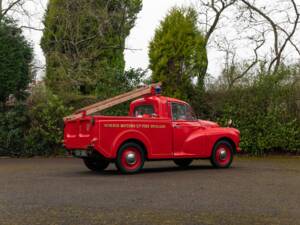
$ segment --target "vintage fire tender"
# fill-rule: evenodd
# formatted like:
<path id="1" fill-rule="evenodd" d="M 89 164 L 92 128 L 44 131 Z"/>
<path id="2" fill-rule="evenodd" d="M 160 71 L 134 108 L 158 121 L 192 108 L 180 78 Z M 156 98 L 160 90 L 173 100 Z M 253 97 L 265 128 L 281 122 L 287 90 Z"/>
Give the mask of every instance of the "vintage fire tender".
<path id="1" fill-rule="evenodd" d="M 64 118 L 65 127 L 64 130 L 64 146 L 72 155 L 83 159 L 85 165 L 92 171 L 101 171 L 107 168 L 110 163 L 114 162 L 121 173 L 135 173 L 140 171 L 143 167 L 145 161 L 158 160 L 173 160 L 175 164 L 181 167 L 186 167 L 190 165 L 194 159 L 209 159 L 214 167 L 221 168 L 227 168 L 231 165 L 234 154 L 240 152 L 239 144 L 240 140 L 240 133 L 237 129 L 229 127 L 223 128 L 216 123 L 197 119 L 190 105 L 183 101 L 168 97 L 161 96 L 160 84 L 153 84 L 95 104 L 81 109 L 74 114 Z M 120 117 L 95 115 L 95 113 L 132 99 L 138 99 L 130 103 L 129 115 Z"/>

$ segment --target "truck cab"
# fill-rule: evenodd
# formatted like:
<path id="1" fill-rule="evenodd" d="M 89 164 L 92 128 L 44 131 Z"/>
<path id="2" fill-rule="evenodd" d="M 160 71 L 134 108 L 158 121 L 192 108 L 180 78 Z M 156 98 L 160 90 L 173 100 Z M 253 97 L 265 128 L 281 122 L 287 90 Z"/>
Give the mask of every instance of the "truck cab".
<path id="1" fill-rule="evenodd" d="M 240 133 L 237 129 L 229 127 L 221 127 L 216 123 L 197 119 L 193 110 L 189 104 L 178 99 L 163 96 L 156 93 L 151 93 L 131 102 L 128 116 L 121 117 L 99 116 L 94 115 L 88 116 L 83 114 L 80 118 L 73 119 L 65 121 L 64 145 L 72 155 L 82 158 L 86 166 L 93 171 L 103 171 L 111 162 L 116 163 L 117 168 L 123 173 L 135 173 L 140 171 L 143 167 L 145 161 L 156 160 L 173 160 L 175 164 L 181 167 L 187 167 L 196 159 L 210 159 L 213 166 L 220 168 L 227 168 L 231 165 L 234 154 L 239 152 Z"/>

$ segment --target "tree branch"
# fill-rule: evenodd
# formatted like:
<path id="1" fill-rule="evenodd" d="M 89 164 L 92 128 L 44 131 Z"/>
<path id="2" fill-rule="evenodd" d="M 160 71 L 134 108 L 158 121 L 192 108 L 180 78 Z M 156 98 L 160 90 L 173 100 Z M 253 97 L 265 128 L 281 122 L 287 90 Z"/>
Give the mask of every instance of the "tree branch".
<path id="1" fill-rule="evenodd" d="M 295 2 L 295 0 L 291 0 L 296 16 L 295 20 L 293 24 L 293 28 L 290 34 L 288 34 L 286 39 L 285 40 L 283 44 L 279 50 L 276 56 L 272 61 L 270 65 L 271 68 L 275 62 L 275 66 L 274 71 L 275 73 L 278 69 L 280 65 L 281 59 L 280 61 L 283 52 L 288 42 L 290 42 L 292 38 L 296 31 L 299 20 L 300 15 L 298 11 L 297 6 Z M 288 33 L 286 32 L 285 32 L 286 34 Z M 298 48 L 297 49 L 298 51 Z M 299 54 L 299 51 L 298 52 Z"/>
<path id="2" fill-rule="evenodd" d="M 19 28 L 21 29 L 26 29 L 38 31 L 42 32 L 45 30 L 41 28 L 30 27 L 32 26 L 26 26 L 24 25 Z"/>
<path id="3" fill-rule="evenodd" d="M 4 17 L 4 15 L 5 17 L 7 13 L 15 6 L 19 4 L 21 4 L 19 3 L 23 0 L 16 0 L 13 2 L 5 9 L 3 11 L 1 14 L 1 18 L 0 19 Z"/>
<path id="4" fill-rule="evenodd" d="M 215 13 L 214 21 L 213 22 L 206 34 L 206 42 L 207 44 L 213 32 L 215 31 L 221 17 L 221 16 L 225 9 L 226 9 L 232 5 L 237 1 L 235 0 L 231 0 L 228 4 L 226 0 L 219 0 L 221 1 L 215 0 L 211 0 L 211 1 L 210 5 L 209 3 L 204 4 L 204 6 L 211 8 Z M 221 2 L 221 7 L 219 8 L 217 8 L 216 4 L 217 2 Z"/>
<path id="5" fill-rule="evenodd" d="M 278 56 L 279 54 L 279 42 L 277 26 L 275 22 L 265 13 L 261 10 L 252 4 L 245 0 L 241 0 L 248 8 L 256 12 L 261 16 L 266 19 L 271 26 L 273 31 L 274 37 L 274 47 L 275 55 Z M 272 68 L 272 64 L 270 64 L 268 70 L 270 74 Z M 280 59 L 279 60 L 280 62 Z"/>
<path id="6" fill-rule="evenodd" d="M 229 85 L 229 89 L 231 89 L 235 82 L 240 79 L 244 77 L 258 62 L 259 60 L 258 54 L 258 50 L 264 45 L 266 40 L 265 39 L 264 37 L 263 40 L 259 41 L 262 42 L 258 45 L 256 47 L 254 50 L 255 58 L 251 64 L 247 67 L 245 71 L 244 71 L 239 75 L 232 80 L 231 81 Z"/>

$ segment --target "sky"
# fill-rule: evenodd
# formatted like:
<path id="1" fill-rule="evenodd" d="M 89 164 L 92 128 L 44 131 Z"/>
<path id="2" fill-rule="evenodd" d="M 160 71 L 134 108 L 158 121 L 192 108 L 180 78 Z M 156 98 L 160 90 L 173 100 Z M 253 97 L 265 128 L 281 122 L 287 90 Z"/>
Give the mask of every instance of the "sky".
<path id="1" fill-rule="evenodd" d="M 193 0 L 165 0 L 161 1 L 143 0 L 143 8 L 139 14 L 135 25 L 126 41 L 126 47 L 130 49 L 138 49 L 136 50 L 126 50 L 125 53 L 126 69 L 133 68 L 138 68 L 147 69 L 149 64 L 148 51 L 149 43 L 154 36 L 155 30 L 171 8 L 175 6 L 189 6 Z M 28 3 L 27 7 L 34 16 L 30 20 L 27 18 L 21 18 L 22 23 L 26 25 L 29 23 L 35 27 L 39 28 L 43 28 L 42 21 L 47 4 L 47 0 L 40 0 L 40 4 L 36 4 Z M 36 61 L 36 63 L 42 68 L 45 64 L 45 59 L 40 46 L 40 40 L 43 32 L 32 30 L 24 29 L 24 34 L 29 41 L 33 43 Z M 216 67 L 212 62 L 207 71 L 213 74 L 220 74 L 221 65 Z M 219 52 L 209 51 L 209 56 L 210 62 L 216 61 L 218 63 Z M 43 69 L 38 71 L 38 78 L 43 77 L 44 73 Z"/>
<path id="2" fill-rule="evenodd" d="M 138 68 L 147 69 L 149 64 L 148 51 L 148 47 L 151 40 L 154 36 L 156 29 L 172 7 L 177 6 L 183 6 L 196 5 L 197 0 L 143 0 L 143 7 L 141 11 L 138 15 L 135 27 L 131 30 L 130 34 L 126 41 L 126 48 L 131 49 L 138 49 L 136 50 L 125 50 L 126 69 L 133 68 Z M 227 21 L 223 21 L 220 25 L 221 29 L 214 32 L 214 38 L 218 44 L 222 43 L 226 37 L 232 47 L 236 47 L 239 60 L 247 60 L 247 62 L 251 61 L 253 57 L 253 51 L 254 47 L 249 43 L 244 41 L 240 41 L 241 37 L 251 35 L 252 30 L 245 31 L 243 27 L 233 23 L 229 25 Z M 21 24 L 26 25 L 30 25 L 40 29 L 44 28 L 42 22 L 47 4 L 48 0 L 36 0 L 35 3 L 28 1 L 26 3 L 26 7 L 30 12 L 31 16 L 30 19 L 25 16 L 18 18 Z M 208 48 L 208 59 L 209 63 L 208 68 L 208 73 L 216 78 L 220 75 L 224 66 L 225 53 L 220 51 L 215 47 L 210 45 Z M 42 36 L 42 32 L 28 29 L 24 29 L 24 36 L 30 41 L 34 47 L 35 58 L 35 62 L 39 67 L 44 68 L 45 64 L 45 58 L 40 46 L 40 41 Z M 267 37 L 268 41 L 262 49 L 259 56 L 263 58 L 270 52 L 273 37 Z M 272 9 L 275 5 L 285 7 L 280 0 L 262 0 L 257 3 L 263 3 L 268 8 Z M 237 13 L 232 8 L 231 10 L 227 10 L 224 16 L 228 18 L 234 18 Z M 288 56 L 291 61 L 299 58 L 299 56 L 295 57 L 292 50 L 287 47 Z M 272 18 L 280 20 L 286 17 L 284 10 L 282 15 L 272 15 Z M 44 76 L 44 72 L 41 68 L 38 72 L 38 78 L 40 79 Z M 295 36 L 295 37 L 299 37 L 300 33 L 299 28 Z M 17 16 L 12 15 L 15 19 Z M 294 41 L 300 41 L 298 39 Z M 238 41 L 232 41 L 235 39 Z"/>

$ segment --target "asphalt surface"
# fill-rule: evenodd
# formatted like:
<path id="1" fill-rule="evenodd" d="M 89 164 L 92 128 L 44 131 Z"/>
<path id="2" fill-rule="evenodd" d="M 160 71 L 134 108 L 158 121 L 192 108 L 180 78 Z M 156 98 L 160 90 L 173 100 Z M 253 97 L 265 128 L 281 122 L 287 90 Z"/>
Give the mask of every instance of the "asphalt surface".
<path id="1" fill-rule="evenodd" d="M 209 225 L 213 224 L 248 225 L 272 224 L 296 225 L 300 224 L 300 157 L 297 158 L 273 158 L 258 159 L 240 158 L 235 160 L 232 168 L 223 170 L 213 169 L 207 161 L 195 161 L 189 169 L 185 170 L 179 169 L 171 162 L 147 162 L 142 173 L 134 175 L 120 175 L 112 164 L 104 173 L 95 173 L 88 171 L 80 160 L 76 159 L 0 159 L 0 225 L 33 225 L 37 224 L 48 225 L 61 225 L 118 224 L 122 225 L 131 224 L 141 225 L 153 224 L 162 225 L 166 224 L 175 225 L 184 224 L 188 225 L 199 224 Z"/>

